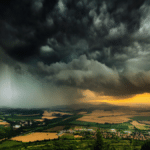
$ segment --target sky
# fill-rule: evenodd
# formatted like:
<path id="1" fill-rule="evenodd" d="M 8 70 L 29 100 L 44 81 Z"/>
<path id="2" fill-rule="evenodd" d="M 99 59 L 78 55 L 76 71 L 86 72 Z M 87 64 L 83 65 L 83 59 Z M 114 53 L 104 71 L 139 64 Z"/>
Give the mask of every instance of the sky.
<path id="1" fill-rule="evenodd" d="M 107 102 L 113 104 L 149 104 L 150 90 L 150 0 L 72 0 L 1 0 L 0 3 L 0 106 L 17 107 L 38 108 L 48 107 L 58 105 L 65 105 L 82 102 L 87 103 Z"/>

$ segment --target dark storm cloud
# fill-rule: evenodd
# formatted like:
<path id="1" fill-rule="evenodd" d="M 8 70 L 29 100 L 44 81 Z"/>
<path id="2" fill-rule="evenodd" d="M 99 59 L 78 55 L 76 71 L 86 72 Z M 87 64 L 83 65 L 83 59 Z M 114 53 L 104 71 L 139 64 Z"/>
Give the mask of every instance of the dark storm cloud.
<path id="1" fill-rule="evenodd" d="M 149 65 L 150 51 L 149 53 L 150 45 L 149 46 L 150 38 L 150 17 L 149 9 L 150 11 L 149 1 L 137 0 L 109 0 L 105 1 L 91 0 L 38 0 L 2 0 L 0 6 L 1 15 L 0 16 L 0 45 L 9 56 L 16 61 L 26 64 L 28 67 L 28 71 L 37 77 L 44 78 L 57 85 L 64 85 L 74 88 L 89 89 L 93 91 L 103 93 L 107 95 L 120 96 L 132 95 L 137 93 L 150 92 L 149 85 Z M 18 73 L 21 73 L 22 67 L 19 67 L 16 63 L 15 68 Z"/>
<path id="2" fill-rule="evenodd" d="M 46 25 L 46 19 L 47 13 L 50 13 L 57 2 L 58 1 L 50 1 L 52 2 L 39 0 L 40 1 L 20 1 L 14 0 L 16 1 L 7 1 L 2 3 L 0 7 L 1 7 L 1 39 L 0 41 L 1 45 L 11 57 L 21 61 L 25 61 L 31 57 L 37 56 L 39 53 L 40 46 L 42 46 L 47 43 L 46 42 L 46 37 L 51 37 L 53 30 L 53 29 Z"/>
<path id="3" fill-rule="evenodd" d="M 10 56 L 21 61 L 26 61 L 32 59 L 31 57 L 37 56 L 41 60 L 46 60 L 46 63 L 50 63 L 59 61 L 67 56 L 76 55 L 78 56 L 89 51 L 95 51 L 96 48 L 99 51 L 104 51 L 102 47 L 107 47 L 112 46 L 116 48 L 112 49 L 112 54 L 120 49 L 119 47 L 125 46 L 130 44 L 129 38 L 128 34 L 134 32 L 139 28 L 141 12 L 140 13 L 139 8 L 145 1 L 127 1 L 99 1 L 73 1 L 61 0 L 57 1 L 55 0 L 51 1 L 41 0 L 32 0 L 20 1 L 16 0 L 14 1 L 9 0 L 1 2 L 1 40 L 1 44 L 5 49 Z M 49 44 L 56 52 L 54 58 L 49 55 L 49 61 L 44 57 L 40 55 L 39 51 L 41 47 Z M 85 40 L 86 46 L 86 50 L 79 46 L 77 46 L 79 41 Z M 49 43 L 52 39 L 54 40 L 56 45 Z"/>
<path id="4" fill-rule="evenodd" d="M 50 66 L 44 65 L 41 61 L 38 65 L 39 69 L 43 72 L 45 72 L 45 78 L 49 81 L 59 85 L 67 85 L 71 87 L 76 87 L 82 89 L 88 89 L 94 91 L 98 93 L 107 95 L 112 96 L 126 97 L 129 96 L 139 93 L 148 92 L 150 92 L 150 72 L 141 70 L 142 71 L 134 72 L 133 68 L 137 70 L 133 65 L 130 69 L 126 69 L 126 71 L 122 73 L 119 73 L 116 69 L 112 69 L 101 63 L 97 61 L 93 60 L 88 60 L 85 55 L 83 55 L 78 58 L 80 59 L 75 59 L 71 62 L 67 64 L 65 63 L 57 63 Z"/>

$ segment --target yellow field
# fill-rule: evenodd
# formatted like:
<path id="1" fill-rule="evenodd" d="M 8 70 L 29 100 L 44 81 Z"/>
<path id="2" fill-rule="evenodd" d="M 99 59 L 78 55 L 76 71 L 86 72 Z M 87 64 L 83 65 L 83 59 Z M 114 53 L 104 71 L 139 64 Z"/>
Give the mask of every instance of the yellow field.
<path id="1" fill-rule="evenodd" d="M 95 110 L 90 114 L 84 114 L 84 116 L 76 120 L 79 120 L 77 121 L 93 122 L 103 124 L 107 123 L 114 124 L 112 123 L 116 124 L 120 123 L 127 122 L 132 119 L 129 119 L 135 116 L 149 116 L 150 114 L 150 112 L 140 112 L 125 110 L 122 111 L 122 110 L 105 111 L 103 110 Z M 132 129 L 135 127 L 131 125 L 130 128 L 131 129 Z M 140 125 L 141 127 L 139 128 L 144 128 L 145 130 L 145 127 Z M 149 123 L 150 125 L 150 122 L 147 122 L 147 124 Z"/>
<path id="2" fill-rule="evenodd" d="M 137 115 L 142 116 L 150 116 L 150 112 L 139 112 L 139 114 Z"/>
<path id="3" fill-rule="evenodd" d="M 83 117 L 76 120 L 80 121 L 93 122 L 103 124 L 108 123 L 112 124 L 113 123 L 117 123 L 115 124 L 119 123 L 128 122 L 130 119 L 128 117 L 122 116 L 116 116 L 118 117 L 114 116 L 106 117 L 99 118 L 95 116 L 96 117 L 92 116 L 83 116 Z"/>
<path id="4" fill-rule="evenodd" d="M 143 124 L 146 124 L 150 125 L 150 121 L 138 121 Z"/>
<path id="5" fill-rule="evenodd" d="M 42 118 L 43 119 L 50 119 L 59 118 L 55 116 L 55 114 L 66 115 L 72 115 L 70 113 L 66 113 L 53 111 L 53 112 L 44 111 Z"/>
<path id="6" fill-rule="evenodd" d="M 77 113 L 82 115 L 83 114 L 87 114 L 87 112 L 81 112 Z"/>
<path id="7" fill-rule="evenodd" d="M 82 136 L 78 135 L 74 135 L 74 138 L 82 138 Z"/>
<path id="8" fill-rule="evenodd" d="M 93 122 L 103 124 L 108 123 L 112 124 L 113 123 L 121 123 L 126 122 L 130 120 L 129 117 L 130 119 L 131 115 L 126 115 L 125 112 L 119 111 L 106 111 L 100 110 L 96 110 L 94 111 L 90 114 L 85 114 L 82 118 L 76 119 L 79 121 Z"/>
<path id="9" fill-rule="evenodd" d="M 50 116 L 52 117 L 46 116 L 42 116 L 42 119 L 48 119 L 50 120 L 56 118 L 58 117 Z"/>
<path id="10" fill-rule="evenodd" d="M 0 122 L 0 125 L 7 126 L 11 125 L 7 122 Z"/>
<path id="11" fill-rule="evenodd" d="M 11 140 L 19 141 L 26 142 L 31 142 L 29 141 L 33 142 L 38 140 L 41 141 L 45 139 L 47 140 L 50 139 L 57 139 L 58 138 L 57 133 L 50 133 L 44 132 L 46 133 L 42 132 L 35 132 L 37 133 L 33 133 L 23 136 L 19 136 L 11 138 Z"/>
<path id="12" fill-rule="evenodd" d="M 95 110 L 90 114 L 88 115 L 92 116 L 90 115 L 94 116 L 97 115 L 95 116 L 101 117 L 108 116 L 112 116 L 125 115 L 125 112 L 119 111 L 109 111 L 99 110 Z"/>
<path id="13" fill-rule="evenodd" d="M 145 128 L 145 126 L 149 126 L 144 124 L 139 123 L 136 121 L 132 121 L 131 124 L 133 125 L 137 128 L 143 130 L 147 130 L 149 128 Z"/>
<path id="14" fill-rule="evenodd" d="M 70 113 L 66 113 L 53 111 L 53 112 L 44 111 L 43 116 L 53 116 L 51 115 L 55 114 L 68 115 L 72 115 Z"/>
<path id="15" fill-rule="evenodd" d="M 34 119 L 34 121 L 44 122 L 43 121 L 45 120 L 43 119 Z"/>

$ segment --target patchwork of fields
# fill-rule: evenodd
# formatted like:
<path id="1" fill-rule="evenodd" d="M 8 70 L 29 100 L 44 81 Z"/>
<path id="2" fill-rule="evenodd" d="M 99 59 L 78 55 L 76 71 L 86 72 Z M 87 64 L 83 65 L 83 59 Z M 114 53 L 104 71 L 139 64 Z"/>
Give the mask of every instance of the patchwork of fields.
<path id="1" fill-rule="evenodd" d="M 150 116 L 149 118 L 150 113 L 132 111 L 112 110 L 114 111 L 95 110 L 90 113 L 88 113 L 85 111 L 77 112 L 77 113 L 73 115 L 70 113 L 60 112 L 56 111 L 52 111 L 50 112 L 46 111 L 42 114 L 20 115 L 15 115 L 11 116 L 3 117 L 9 120 L 5 123 L 3 119 L 0 120 L 0 125 L 1 127 L 0 132 L 4 132 L 6 133 L 10 130 L 6 130 L 5 127 L 6 124 L 10 124 L 8 122 L 13 120 L 19 123 L 19 121 L 31 120 L 39 123 L 33 125 L 33 126 L 27 125 L 22 128 L 23 134 L 16 136 L 15 136 L 11 138 L 12 142 L 11 145 L 13 143 L 22 145 L 22 143 L 16 143 L 20 141 L 24 143 L 37 142 L 45 140 L 52 140 L 57 139 L 59 142 L 59 138 L 64 140 L 68 139 L 69 140 L 74 140 L 74 142 L 77 140 L 81 141 L 81 138 L 85 140 L 85 137 L 91 137 L 93 140 L 94 134 L 89 136 L 85 134 L 77 134 L 83 129 L 88 129 L 92 130 L 96 132 L 97 127 L 102 129 L 107 133 L 111 132 L 110 129 L 116 129 L 117 135 L 119 132 L 123 135 L 125 132 L 129 132 L 133 133 L 135 130 L 142 131 L 147 131 L 147 133 L 150 129 Z M 128 146 L 128 141 L 122 140 L 122 143 L 118 144 L 115 141 L 114 144 L 111 140 L 111 146 L 115 146 L 118 150 L 123 146 L 123 143 L 127 148 Z M 30 146 L 27 144 L 28 149 L 36 148 L 41 146 L 37 145 L 35 146 Z M 40 145 L 43 146 L 53 145 L 50 141 L 48 145 L 42 144 Z M 136 145 L 136 149 L 140 149 L 141 145 Z M 72 132 L 78 129 L 80 130 L 75 134 Z M 70 132 L 65 133 L 66 130 L 69 130 Z M 62 133 L 59 136 L 58 133 Z M 109 140 L 110 139 L 105 140 L 108 142 Z M 2 143 L 6 143 L 4 142 L 2 141 Z M 35 128 L 33 127 L 35 125 Z"/>
<path id="2" fill-rule="evenodd" d="M 150 126 L 145 124 L 138 123 L 137 121 L 133 121 L 130 123 L 138 129 L 143 130 L 149 130 Z"/>
<path id="3" fill-rule="evenodd" d="M 83 122 L 93 123 L 104 124 L 121 124 L 127 122 L 133 122 L 128 125 L 129 130 L 130 129 L 134 129 L 134 127 L 141 130 L 146 130 L 150 129 L 150 126 L 146 124 L 150 124 L 150 122 L 148 121 L 144 123 L 145 122 L 141 122 L 142 124 L 138 123 L 141 121 L 146 120 L 150 120 L 149 113 L 141 112 L 143 113 L 138 113 L 134 111 L 131 112 L 133 113 L 126 111 L 128 112 L 116 111 L 106 111 L 100 110 L 96 110 L 89 114 L 84 114 L 84 116 L 76 120 L 80 122 L 76 122 L 76 123 Z M 133 120 L 137 120 L 138 121 L 133 121 Z M 83 124 L 85 123 L 81 123 Z M 146 116 L 143 116 L 144 115 Z"/>

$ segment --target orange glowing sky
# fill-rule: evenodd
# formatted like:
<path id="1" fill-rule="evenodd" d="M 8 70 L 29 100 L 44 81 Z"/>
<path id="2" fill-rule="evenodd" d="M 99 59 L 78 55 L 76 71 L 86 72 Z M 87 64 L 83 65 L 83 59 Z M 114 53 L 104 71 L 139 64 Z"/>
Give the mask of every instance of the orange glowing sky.
<path id="1" fill-rule="evenodd" d="M 84 90 L 82 94 L 83 94 L 84 98 L 80 99 L 81 102 L 97 103 L 99 103 L 104 102 L 117 105 L 141 105 L 139 104 L 144 105 L 142 104 L 146 105 L 150 105 L 150 93 L 148 93 L 138 94 L 132 97 L 123 99 L 115 99 L 115 98 L 110 96 L 98 95 L 93 92 L 89 90 Z"/>

